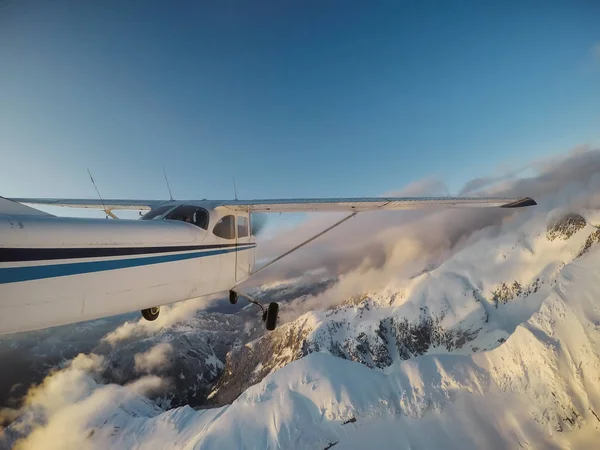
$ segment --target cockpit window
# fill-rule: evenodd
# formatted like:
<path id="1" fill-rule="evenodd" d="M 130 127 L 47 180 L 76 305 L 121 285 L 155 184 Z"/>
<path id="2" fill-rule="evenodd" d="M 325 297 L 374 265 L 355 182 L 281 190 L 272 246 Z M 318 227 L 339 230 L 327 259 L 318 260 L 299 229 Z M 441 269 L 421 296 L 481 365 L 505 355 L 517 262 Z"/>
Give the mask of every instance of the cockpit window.
<path id="1" fill-rule="evenodd" d="M 168 206 L 163 206 L 153 209 L 141 217 L 141 220 L 150 220 L 158 218 L 169 211 L 170 210 L 175 207 L 172 205 L 166 205 Z"/>
<path id="2" fill-rule="evenodd" d="M 235 239 L 235 217 L 232 215 L 227 215 L 220 219 L 214 227 L 213 232 L 216 236 L 226 239 Z"/>
<path id="3" fill-rule="evenodd" d="M 239 216 L 237 220 L 237 233 L 239 238 L 249 236 L 249 227 L 248 218 L 244 216 Z"/>
<path id="4" fill-rule="evenodd" d="M 209 216 L 208 212 L 204 209 L 196 206 L 181 205 L 168 214 L 165 218 L 167 220 L 175 220 L 184 221 L 195 225 L 206 230 L 208 228 Z"/>

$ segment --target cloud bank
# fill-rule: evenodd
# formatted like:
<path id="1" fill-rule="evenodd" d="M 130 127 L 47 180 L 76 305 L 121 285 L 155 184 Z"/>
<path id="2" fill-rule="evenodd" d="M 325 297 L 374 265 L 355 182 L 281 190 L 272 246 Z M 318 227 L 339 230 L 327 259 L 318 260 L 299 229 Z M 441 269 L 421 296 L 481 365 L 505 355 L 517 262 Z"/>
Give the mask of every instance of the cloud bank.
<path id="1" fill-rule="evenodd" d="M 261 273 L 256 283 L 275 282 L 279 280 L 303 276 L 307 272 L 320 268 L 330 275 L 339 277 L 339 282 L 325 293 L 282 310 L 283 320 L 290 320 L 312 308 L 325 308 L 335 305 L 349 296 L 365 292 L 397 287 L 398 282 L 440 264 L 451 255 L 473 242 L 499 233 L 514 222 L 518 224 L 534 215 L 553 217 L 571 210 L 600 208 L 600 150 L 580 145 L 566 154 L 535 161 L 505 176 L 489 178 L 479 177 L 466 183 L 460 193 L 468 195 L 519 197 L 532 196 L 538 203 L 537 207 L 511 210 L 498 208 L 428 209 L 398 212 L 383 212 L 361 213 L 355 218 Z M 287 231 L 262 244 L 262 257 L 268 258 L 278 254 L 325 228 L 342 216 L 335 214 L 314 215 L 291 233 Z M 445 189 L 441 182 L 432 179 L 420 181 L 394 194 L 401 196 L 438 195 Z M 533 175 L 526 177 L 518 176 L 526 173 Z"/>
<path id="2" fill-rule="evenodd" d="M 161 306 L 160 316 L 154 321 L 147 321 L 141 317 L 136 320 L 126 322 L 106 335 L 102 340 L 107 343 L 113 346 L 120 344 L 131 339 L 137 339 L 152 335 L 165 328 L 179 322 L 184 322 L 195 317 L 198 312 L 205 310 L 214 305 L 216 301 L 220 300 L 220 296 L 210 296 L 208 297 L 198 298 L 169 305 Z"/>
<path id="3" fill-rule="evenodd" d="M 132 400 L 134 404 L 138 403 L 140 411 L 147 411 L 149 407 L 157 415 L 162 410 L 137 394 L 149 395 L 159 392 L 166 387 L 166 382 L 155 376 L 145 376 L 126 386 L 120 386 L 112 384 L 104 385 L 99 383 L 99 374 L 105 367 L 104 357 L 94 354 L 86 355 L 80 354 L 61 369 L 48 376 L 40 385 L 29 390 L 18 419 L 11 428 L 17 436 L 0 436 L 0 447 L 14 445 L 15 450 L 33 450 L 37 449 L 56 450 L 84 449 L 93 448 L 90 430 L 100 425 L 105 418 L 119 414 L 118 406 Z M 19 439 L 20 435 L 26 435 L 24 439 Z"/>

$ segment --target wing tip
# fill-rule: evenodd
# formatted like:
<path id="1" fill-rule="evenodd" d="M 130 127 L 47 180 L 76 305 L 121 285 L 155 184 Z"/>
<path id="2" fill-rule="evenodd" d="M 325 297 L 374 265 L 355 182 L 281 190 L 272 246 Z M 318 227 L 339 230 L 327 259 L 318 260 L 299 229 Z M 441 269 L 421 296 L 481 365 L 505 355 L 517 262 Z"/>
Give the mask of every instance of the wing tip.
<path id="1" fill-rule="evenodd" d="M 525 197 L 510 203 L 500 206 L 503 208 L 518 208 L 532 206 L 536 206 L 537 202 L 533 199 L 530 197 Z"/>

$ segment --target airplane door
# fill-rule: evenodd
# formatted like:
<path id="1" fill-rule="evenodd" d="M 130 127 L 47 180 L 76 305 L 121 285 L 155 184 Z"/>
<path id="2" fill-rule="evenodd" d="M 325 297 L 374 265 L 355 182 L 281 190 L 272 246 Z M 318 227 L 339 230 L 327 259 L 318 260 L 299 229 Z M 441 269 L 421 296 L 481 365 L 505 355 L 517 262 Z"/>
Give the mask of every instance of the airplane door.
<path id="1" fill-rule="evenodd" d="M 251 258 L 253 254 L 253 250 L 245 249 L 244 244 L 247 244 L 251 242 L 249 222 L 249 218 L 247 213 L 243 213 L 237 216 L 236 227 L 236 243 L 238 248 L 236 252 L 236 281 L 244 281 L 249 275 L 251 267 Z"/>

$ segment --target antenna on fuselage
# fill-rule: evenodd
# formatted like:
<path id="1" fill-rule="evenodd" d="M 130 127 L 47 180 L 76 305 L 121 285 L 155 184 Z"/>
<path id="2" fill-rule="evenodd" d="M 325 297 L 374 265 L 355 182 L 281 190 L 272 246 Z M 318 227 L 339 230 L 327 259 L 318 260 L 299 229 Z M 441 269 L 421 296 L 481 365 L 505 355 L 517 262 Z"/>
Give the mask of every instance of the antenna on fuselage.
<path id="1" fill-rule="evenodd" d="M 232 175 L 233 184 L 234 192 L 234 198 L 237 202 L 238 199 L 236 185 L 235 179 L 235 175 L 233 173 Z"/>
<path id="2" fill-rule="evenodd" d="M 109 215 L 114 218 L 116 218 L 106 207 L 100 193 L 98 188 L 95 182 L 89 169 L 87 169 L 90 178 L 102 204 L 107 220 Z"/>
<path id="3" fill-rule="evenodd" d="M 174 199 L 172 195 L 170 187 L 166 173 L 164 166 L 163 167 L 163 171 L 164 177 L 166 182 L 170 197 L 170 201 L 173 201 Z"/>

